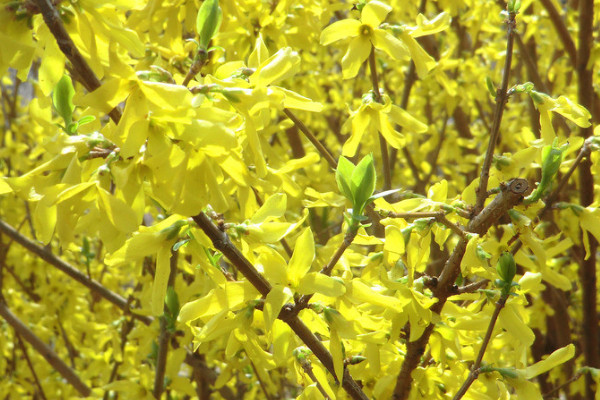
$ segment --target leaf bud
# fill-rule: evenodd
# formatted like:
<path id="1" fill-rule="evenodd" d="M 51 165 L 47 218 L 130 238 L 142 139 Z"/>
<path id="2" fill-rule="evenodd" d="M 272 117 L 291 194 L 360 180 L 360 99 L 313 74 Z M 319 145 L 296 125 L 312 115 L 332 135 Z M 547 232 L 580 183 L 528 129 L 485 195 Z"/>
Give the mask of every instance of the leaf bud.
<path id="1" fill-rule="evenodd" d="M 502 280 L 506 283 L 511 283 L 516 273 L 516 264 L 513 257 L 512 253 L 508 252 L 503 252 L 499 258 L 496 268 L 498 274 Z"/>

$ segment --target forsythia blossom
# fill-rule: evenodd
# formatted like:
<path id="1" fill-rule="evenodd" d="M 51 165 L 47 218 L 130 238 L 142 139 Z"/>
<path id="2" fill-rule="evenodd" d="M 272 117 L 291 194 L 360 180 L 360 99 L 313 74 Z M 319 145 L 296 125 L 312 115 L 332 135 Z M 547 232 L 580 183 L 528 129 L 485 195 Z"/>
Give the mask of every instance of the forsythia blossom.
<path id="1" fill-rule="evenodd" d="M 383 103 L 379 103 L 374 100 L 372 93 L 363 96 L 363 101 L 358 110 L 354 111 L 348 121 L 352 126 L 352 134 L 343 146 L 343 155 L 351 157 L 355 154 L 358 146 L 364 134 L 370 132 L 375 133 L 380 132 L 391 146 L 395 148 L 400 148 L 404 143 L 404 137 L 394 129 L 394 124 L 400 125 L 412 133 L 422 133 L 428 130 L 427 125 L 410 115 L 408 112 L 397 106 L 392 104 L 391 99 L 386 95 L 381 96 Z"/>
<path id="2" fill-rule="evenodd" d="M 375 0 L 366 4 L 362 10 L 360 20 L 350 19 L 341 20 L 333 23 L 321 32 L 320 43 L 324 46 L 348 37 L 352 38 L 347 51 L 342 60 L 343 78 L 348 79 L 356 76 L 360 67 L 370 54 L 373 46 L 384 51 L 391 57 L 398 60 L 409 56 L 409 52 L 404 44 L 387 31 L 378 28 L 392 9 L 392 7 Z"/>

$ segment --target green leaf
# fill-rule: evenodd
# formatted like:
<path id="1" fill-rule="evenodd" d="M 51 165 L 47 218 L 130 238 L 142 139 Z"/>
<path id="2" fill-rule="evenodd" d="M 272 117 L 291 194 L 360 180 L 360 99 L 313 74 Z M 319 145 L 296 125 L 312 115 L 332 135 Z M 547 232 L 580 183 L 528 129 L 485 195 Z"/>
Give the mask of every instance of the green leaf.
<path id="1" fill-rule="evenodd" d="M 354 204 L 354 200 L 351 188 L 350 183 L 355 166 L 346 158 L 342 155 L 339 159 L 338 164 L 336 171 L 336 180 L 339 189 L 342 194 L 349 200 Z"/>
<path id="2" fill-rule="evenodd" d="M 222 21 L 222 11 L 217 0 L 205 0 L 202 4 L 197 15 L 196 24 L 196 29 L 199 36 L 199 42 L 202 49 L 207 49 L 209 43 L 218 31 Z"/>
<path id="3" fill-rule="evenodd" d="M 516 273 L 516 264 L 513 255 L 509 252 L 504 252 L 499 258 L 496 268 L 498 274 L 502 280 L 506 283 L 510 284 L 512 281 Z"/>
<path id="4" fill-rule="evenodd" d="M 360 215 L 363 211 L 368 199 L 373 195 L 376 183 L 376 174 L 372 154 L 369 154 L 362 159 L 353 171 L 350 184 L 354 199 L 353 210 L 353 214 Z"/>
<path id="5" fill-rule="evenodd" d="M 58 113 L 63 119 L 67 127 L 71 124 L 74 107 L 72 100 L 75 93 L 70 77 L 64 74 L 63 77 L 59 80 L 54 89 L 52 97 L 54 106 Z"/>

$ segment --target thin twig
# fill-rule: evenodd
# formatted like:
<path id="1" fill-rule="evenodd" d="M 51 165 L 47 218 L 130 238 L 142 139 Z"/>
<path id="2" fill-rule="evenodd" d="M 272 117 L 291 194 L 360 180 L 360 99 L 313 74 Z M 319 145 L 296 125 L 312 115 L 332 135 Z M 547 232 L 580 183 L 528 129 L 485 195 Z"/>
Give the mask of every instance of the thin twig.
<path id="1" fill-rule="evenodd" d="M 337 167 L 337 162 L 331 154 L 309 129 L 290 109 L 284 108 L 283 111 L 286 116 L 291 119 L 298 128 L 317 149 L 320 154 L 324 157 L 329 164 L 331 168 L 335 170 Z"/>
<path id="2" fill-rule="evenodd" d="M 172 335 L 167 326 L 168 322 L 164 314 L 160 318 L 160 332 L 158 342 L 158 349 L 157 356 L 155 377 L 154 381 L 153 394 L 156 399 L 160 399 L 164 389 L 164 384 L 167 358 L 169 347 L 169 343 Z M 178 254 L 180 253 L 172 251 L 170 259 L 170 272 L 168 280 L 168 287 L 174 285 L 175 279 L 177 272 Z M 167 306 L 163 303 L 164 310 L 167 310 Z"/>
<path id="3" fill-rule="evenodd" d="M 33 347 L 38 354 L 45 358 L 48 363 L 75 389 L 83 396 L 90 396 L 91 390 L 67 364 L 45 343 L 22 322 L 18 317 L 13 314 L 4 301 L 0 301 L 0 316 L 24 339 Z"/>
<path id="4" fill-rule="evenodd" d="M 474 211 L 475 215 L 482 210 L 487 196 L 487 188 L 489 177 L 489 172 L 493 159 L 493 155 L 500 131 L 500 125 L 505 105 L 508 99 L 508 84 L 513 52 L 514 34 L 516 27 L 516 13 L 510 11 L 506 22 L 508 27 L 507 34 L 506 57 L 503 72 L 503 76 L 500 89 L 498 89 L 496 99 L 496 107 L 489 141 L 480 176 L 480 180 L 477 192 L 477 197 Z"/>
<path id="5" fill-rule="evenodd" d="M 190 68 L 182 83 L 183 87 L 187 87 L 190 81 L 199 73 L 203 66 L 207 62 L 208 55 L 207 51 L 203 49 L 199 49 L 197 55 L 196 55 Z"/>
<path id="6" fill-rule="evenodd" d="M 324 399 L 329 400 L 330 398 L 316 377 L 313 371 L 312 372 L 312 367 L 310 361 L 304 361 L 306 362 L 301 362 L 301 365 L 306 374 L 308 375 L 313 382 L 315 382 L 318 389 L 323 396 Z"/>
<path id="7" fill-rule="evenodd" d="M 391 189 L 391 175 L 387 142 L 381 133 L 378 134 L 382 161 L 382 165 L 384 180 L 383 190 L 387 190 Z M 369 56 L 369 67 L 375 102 L 382 103 L 383 102 L 379 87 L 377 70 L 376 66 L 375 49 L 373 46 Z"/>
<path id="8" fill-rule="evenodd" d="M 577 53 L 576 49 L 575 44 L 571 36 L 565 23 L 555 7 L 551 0 L 540 0 L 540 2 L 546 10 L 551 21 L 555 28 L 560 40 L 572 63 L 574 66 L 576 63 Z"/>
<path id="9" fill-rule="evenodd" d="M 459 400 L 465 395 L 471 385 L 478 376 L 480 372 L 481 363 L 487 347 L 491 339 L 491 336 L 500 312 L 504 306 L 509 295 L 507 294 L 501 297 L 496 304 L 494 311 L 492 315 L 484 338 L 476 359 L 467 378 L 461 387 L 455 395 L 453 400 Z"/>
<path id="10" fill-rule="evenodd" d="M 254 363 L 251 358 L 252 357 L 248 357 L 249 361 L 258 381 L 261 388 L 267 400 L 272 400 L 272 397 L 268 391 L 265 384 L 262 380 Z"/>
<path id="11" fill-rule="evenodd" d="M 456 290 L 456 294 L 471 293 L 472 293 L 486 286 L 489 282 L 489 280 L 485 279 L 480 281 L 479 281 L 468 284 L 464 286 L 458 287 Z"/>
<path id="12" fill-rule="evenodd" d="M 231 242 L 225 232 L 219 229 L 203 211 L 192 218 L 208 237 L 211 241 L 216 249 L 222 252 L 229 260 L 245 277 L 264 298 L 270 292 L 271 286 L 246 257 Z M 278 318 L 285 322 L 305 344 L 321 362 L 326 369 L 335 377 L 335 371 L 332 356 L 322 343 L 308 327 L 299 319 L 292 306 L 285 306 L 280 312 Z M 356 381 L 352 378 L 347 370 L 345 370 L 341 385 L 352 399 L 368 399 Z"/>
<path id="13" fill-rule="evenodd" d="M 102 85 L 76 46 L 67 32 L 64 26 L 57 10 L 50 0 L 34 0 L 41 12 L 44 20 L 50 31 L 54 36 L 59 47 L 71 63 L 78 76 L 81 78 L 81 82 L 89 92 L 96 90 Z M 121 111 L 117 106 L 108 114 L 117 125 L 122 115 Z"/>
<path id="14" fill-rule="evenodd" d="M 96 281 L 90 278 L 68 263 L 52 253 L 47 249 L 38 245 L 28 238 L 21 234 L 11 226 L 0 219 L 0 231 L 48 263 L 52 265 L 75 280 L 88 288 L 93 292 L 99 295 L 115 305 L 126 313 L 131 315 L 147 324 L 151 322 L 153 318 L 133 313 L 126 299 L 108 289 Z"/>
<path id="15" fill-rule="evenodd" d="M 333 269 L 347 248 L 351 245 L 353 241 L 356 236 L 357 232 L 351 230 L 344 235 L 344 239 L 328 263 L 322 269 L 320 273 L 325 275 L 330 276 Z M 294 310 L 296 313 L 307 307 L 308 303 L 313 296 L 313 294 L 309 294 L 307 295 L 302 295 L 296 304 Z"/>
<path id="16" fill-rule="evenodd" d="M 451 221 L 447 219 L 445 211 L 423 212 L 416 212 L 398 213 L 385 211 L 381 210 L 380 214 L 385 217 L 396 218 L 408 219 L 429 218 L 434 218 L 438 222 L 450 229 L 460 237 L 467 240 L 466 232 L 459 226 Z"/>
<path id="17" fill-rule="evenodd" d="M 22 340 L 19 334 L 15 332 L 15 334 L 19 347 L 21 350 L 32 375 L 35 383 L 38 389 L 38 392 L 43 400 L 47 400 L 45 393 L 35 370 Z"/>
<path id="18" fill-rule="evenodd" d="M 482 236 L 510 209 L 521 202 L 528 189 L 528 182 L 523 179 L 515 179 L 506 184 L 502 185 L 500 193 L 475 217 L 470 221 L 467 227 L 467 232 L 476 233 Z M 393 396 L 394 400 L 406 400 L 410 394 L 412 378 L 411 374 L 418 365 L 423 354 L 435 325 L 434 323 L 430 323 L 421 336 L 417 340 L 406 343 L 406 354 L 398 376 Z M 437 280 L 437 284 L 431 289 L 438 300 L 431 308 L 432 312 L 439 314 L 450 296 L 455 295 L 454 283 L 460 271 L 460 264 L 465 253 L 468 241 L 464 238 L 460 238 Z"/>

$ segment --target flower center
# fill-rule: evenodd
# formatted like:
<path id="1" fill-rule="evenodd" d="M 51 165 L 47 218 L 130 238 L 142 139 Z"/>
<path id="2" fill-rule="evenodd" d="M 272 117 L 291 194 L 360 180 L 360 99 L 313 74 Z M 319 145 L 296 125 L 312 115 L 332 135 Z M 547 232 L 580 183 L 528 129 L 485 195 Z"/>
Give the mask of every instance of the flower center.
<path id="1" fill-rule="evenodd" d="M 370 25 L 363 24 L 362 26 L 361 24 L 359 31 L 362 36 L 366 36 L 368 37 L 372 35 L 373 30 Z"/>

